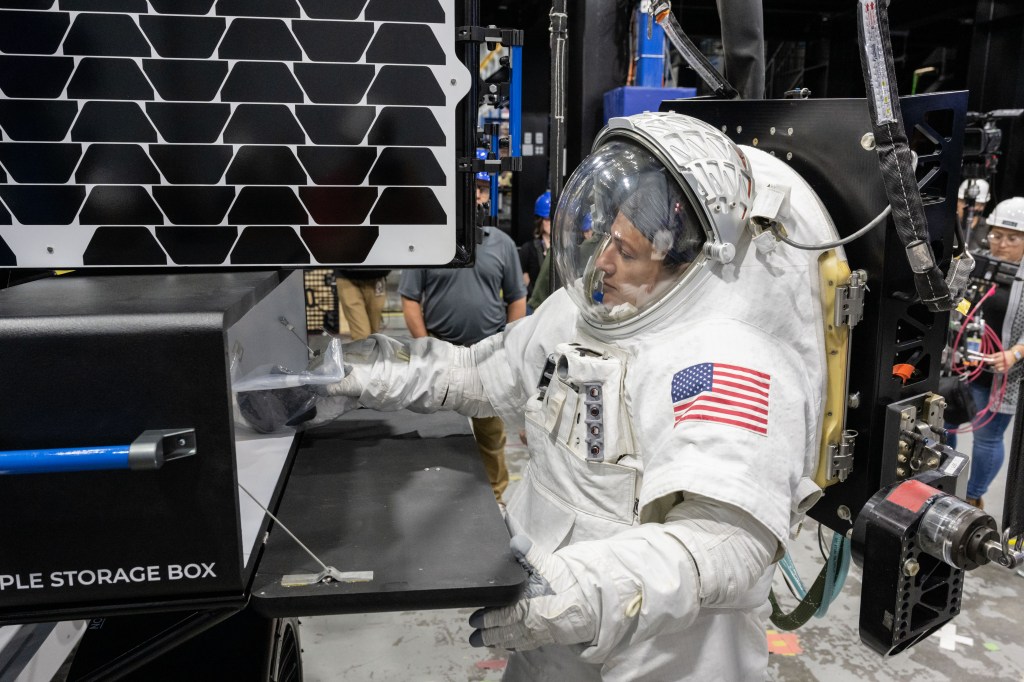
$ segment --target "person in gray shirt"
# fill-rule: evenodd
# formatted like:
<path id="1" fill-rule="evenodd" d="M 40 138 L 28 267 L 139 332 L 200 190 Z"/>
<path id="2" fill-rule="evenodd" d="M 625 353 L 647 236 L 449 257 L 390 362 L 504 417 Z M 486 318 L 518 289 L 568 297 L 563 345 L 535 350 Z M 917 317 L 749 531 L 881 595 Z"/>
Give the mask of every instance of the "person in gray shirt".
<path id="1" fill-rule="evenodd" d="M 436 269 L 407 269 L 402 272 L 399 288 L 406 325 L 414 339 L 430 335 L 455 344 L 469 346 L 504 329 L 507 324 L 524 316 L 526 309 L 526 292 L 516 245 L 508 235 L 493 227 L 485 227 L 483 240 L 476 248 L 475 264 L 470 268 Z M 496 498 L 499 502 L 510 481 L 504 457 L 505 431 L 500 417 L 472 418 L 474 434 Z"/>

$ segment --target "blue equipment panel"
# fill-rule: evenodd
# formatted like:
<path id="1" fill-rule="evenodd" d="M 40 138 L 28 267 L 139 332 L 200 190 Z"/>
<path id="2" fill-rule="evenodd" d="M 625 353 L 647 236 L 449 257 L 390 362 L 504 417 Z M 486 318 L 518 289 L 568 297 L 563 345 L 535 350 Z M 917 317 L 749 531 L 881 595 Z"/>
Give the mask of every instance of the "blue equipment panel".
<path id="1" fill-rule="evenodd" d="M 604 94 L 604 122 L 607 123 L 610 118 L 624 116 L 651 111 L 659 111 L 662 101 L 692 98 L 696 96 L 696 88 L 685 87 L 673 88 L 633 86 L 623 86 L 609 91 Z"/>

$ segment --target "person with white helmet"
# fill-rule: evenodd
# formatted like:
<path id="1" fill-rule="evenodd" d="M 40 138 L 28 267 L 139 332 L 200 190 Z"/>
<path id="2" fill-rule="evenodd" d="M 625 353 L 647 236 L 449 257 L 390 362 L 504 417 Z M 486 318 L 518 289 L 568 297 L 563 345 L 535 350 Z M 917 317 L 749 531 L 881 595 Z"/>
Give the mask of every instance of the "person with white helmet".
<path id="1" fill-rule="evenodd" d="M 811 188 L 782 161 L 756 149 L 736 146 L 718 129 L 686 116 L 665 112 L 612 119 L 595 141 L 595 150 L 570 177 L 555 209 L 553 254 L 562 287 L 533 314 L 467 349 L 424 338 L 407 343 L 381 336 L 344 347 L 351 373 L 329 391 L 377 409 L 452 410 L 468 415 L 496 415 L 528 431 L 530 460 L 506 511 L 512 550 L 531 576 L 523 597 L 510 606 L 473 613 L 471 644 L 511 650 L 505 681 L 743 680 L 763 679 L 768 661 L 764 619 L 774 562 L 782 556 L 789 534 L 821 492 L 811 479 L 817 459 L 827 373 L 821 302 L 811 282 L 818 282 L 817 252 L 752 242 L 751 210 L 757 186 L 790 187 L 785 222 L 788 233 L 814 243 L 835 239 L 835 228 Z M 581 225 L 589 221 L 593 236 L 581 241 Z"/>
<path id="2" fill-rule="evenodd" d="M 982 303 L 985 322 L 1000 339 L 1003 349 L 984 356 L 984 362 L 998 375 L 1006 375 L 1006 381 L 990 372 L 982 372 L 968 385 L 979 413 L 972 422 L 981 426 L 972 429 L 973 439 L 972 460 L 966 495 L 967 502 L 983 508 L 983 496 L 998 473 L 1005 458 L 1004 435 L 1016 411 L 1021 373 L 1024 369 L 1024 301 L 1020 268 L 1011 288 L 999 287 Z M 994 258 L 1019 265 L 1024 261 L 1024 198 L 1015 197 L 999 203 L 987 218 L 988 232 L 986 239 L 990 255 Z M 954 448 L 956 441 L 955 437 L 950 440 Z"/>
<path id="3" fill-rule="evenodd" d="M 989 184 L 985 179 L 964 179 L 958 189 L 957 216 L 962 222 L 965 210 L 972 201 L 974 203 L 975 220 L 971 227 L 973 229 L 984 212 L 985 207 L 991 197 Z"/>
<path id="4" fill-rule="evenodd" d="M 965 237 L 971 249 L 981 246 L 983 235 L 978 233 L 977 228 L 984 214 L 985 208 L 991 197 L 989 184 L 985 179 L 964 179 L 959 186 L 956 209 L 956 216 L 958 224 L 963 228 Z"/>

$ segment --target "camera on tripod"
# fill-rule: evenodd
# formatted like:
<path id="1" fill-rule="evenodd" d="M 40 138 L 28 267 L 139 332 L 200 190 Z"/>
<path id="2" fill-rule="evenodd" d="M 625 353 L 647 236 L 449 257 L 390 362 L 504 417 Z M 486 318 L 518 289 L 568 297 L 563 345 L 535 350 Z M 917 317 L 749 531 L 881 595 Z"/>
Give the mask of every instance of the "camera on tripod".
<path id="1" fill-rule="evenodd" d="M 976 230 L 984 206 L 991 198 L 990 187 L 996 173 L 1001 149 L 1003 133 L 999 126 L 999 120 L 1016 118 L 1024 114 L 1024 109 L 1000 109 L 987 112 L 966 112 L 967 123 L 964 133 L 962 172 L 963 183 L 958 192 L 957 215 L 957 234 L 971 252 L 986 249 L 985 236 L 986 230 Z"/>
<path id="2" fill-rule="evenodd" d="M 1000 151 L 1002 140 L 1002 131 L 997 124 L 998 120 L 1019 118 L 1024 113 L 1024 109 L 1000 109 L 987 112 L 967 112 L 967 125 L 964 132 L 963 153 L 963 170 L 962 175 L 964 179 L 981 179 L 990 180 L 995 171 L 995 165 Z"/>

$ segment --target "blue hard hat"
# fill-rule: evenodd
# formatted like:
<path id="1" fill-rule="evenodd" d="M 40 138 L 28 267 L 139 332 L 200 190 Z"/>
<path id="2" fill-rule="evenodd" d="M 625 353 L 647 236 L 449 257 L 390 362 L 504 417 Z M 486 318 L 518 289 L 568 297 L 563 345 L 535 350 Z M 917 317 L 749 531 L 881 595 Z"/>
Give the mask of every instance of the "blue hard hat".
<path id="1" fill-rule="evenodd" d="M 475 174 L 476 179 L 481 181 L 488 182 L 490 181 L 490 173 L 480 171 Z M 481 148 L 476 148 L 476 158 L 482 160 L 487 160 L 487 153 L 485 149 Z"/>
<path id="2" fill-rule="evenodd" d="M 541 195 L 539 196 L 535 203 L 535 208 L 534 215 L 544 219 L 550 219 L 551 207 L 551 195 L 550 191 L 546 191 Z"/>

